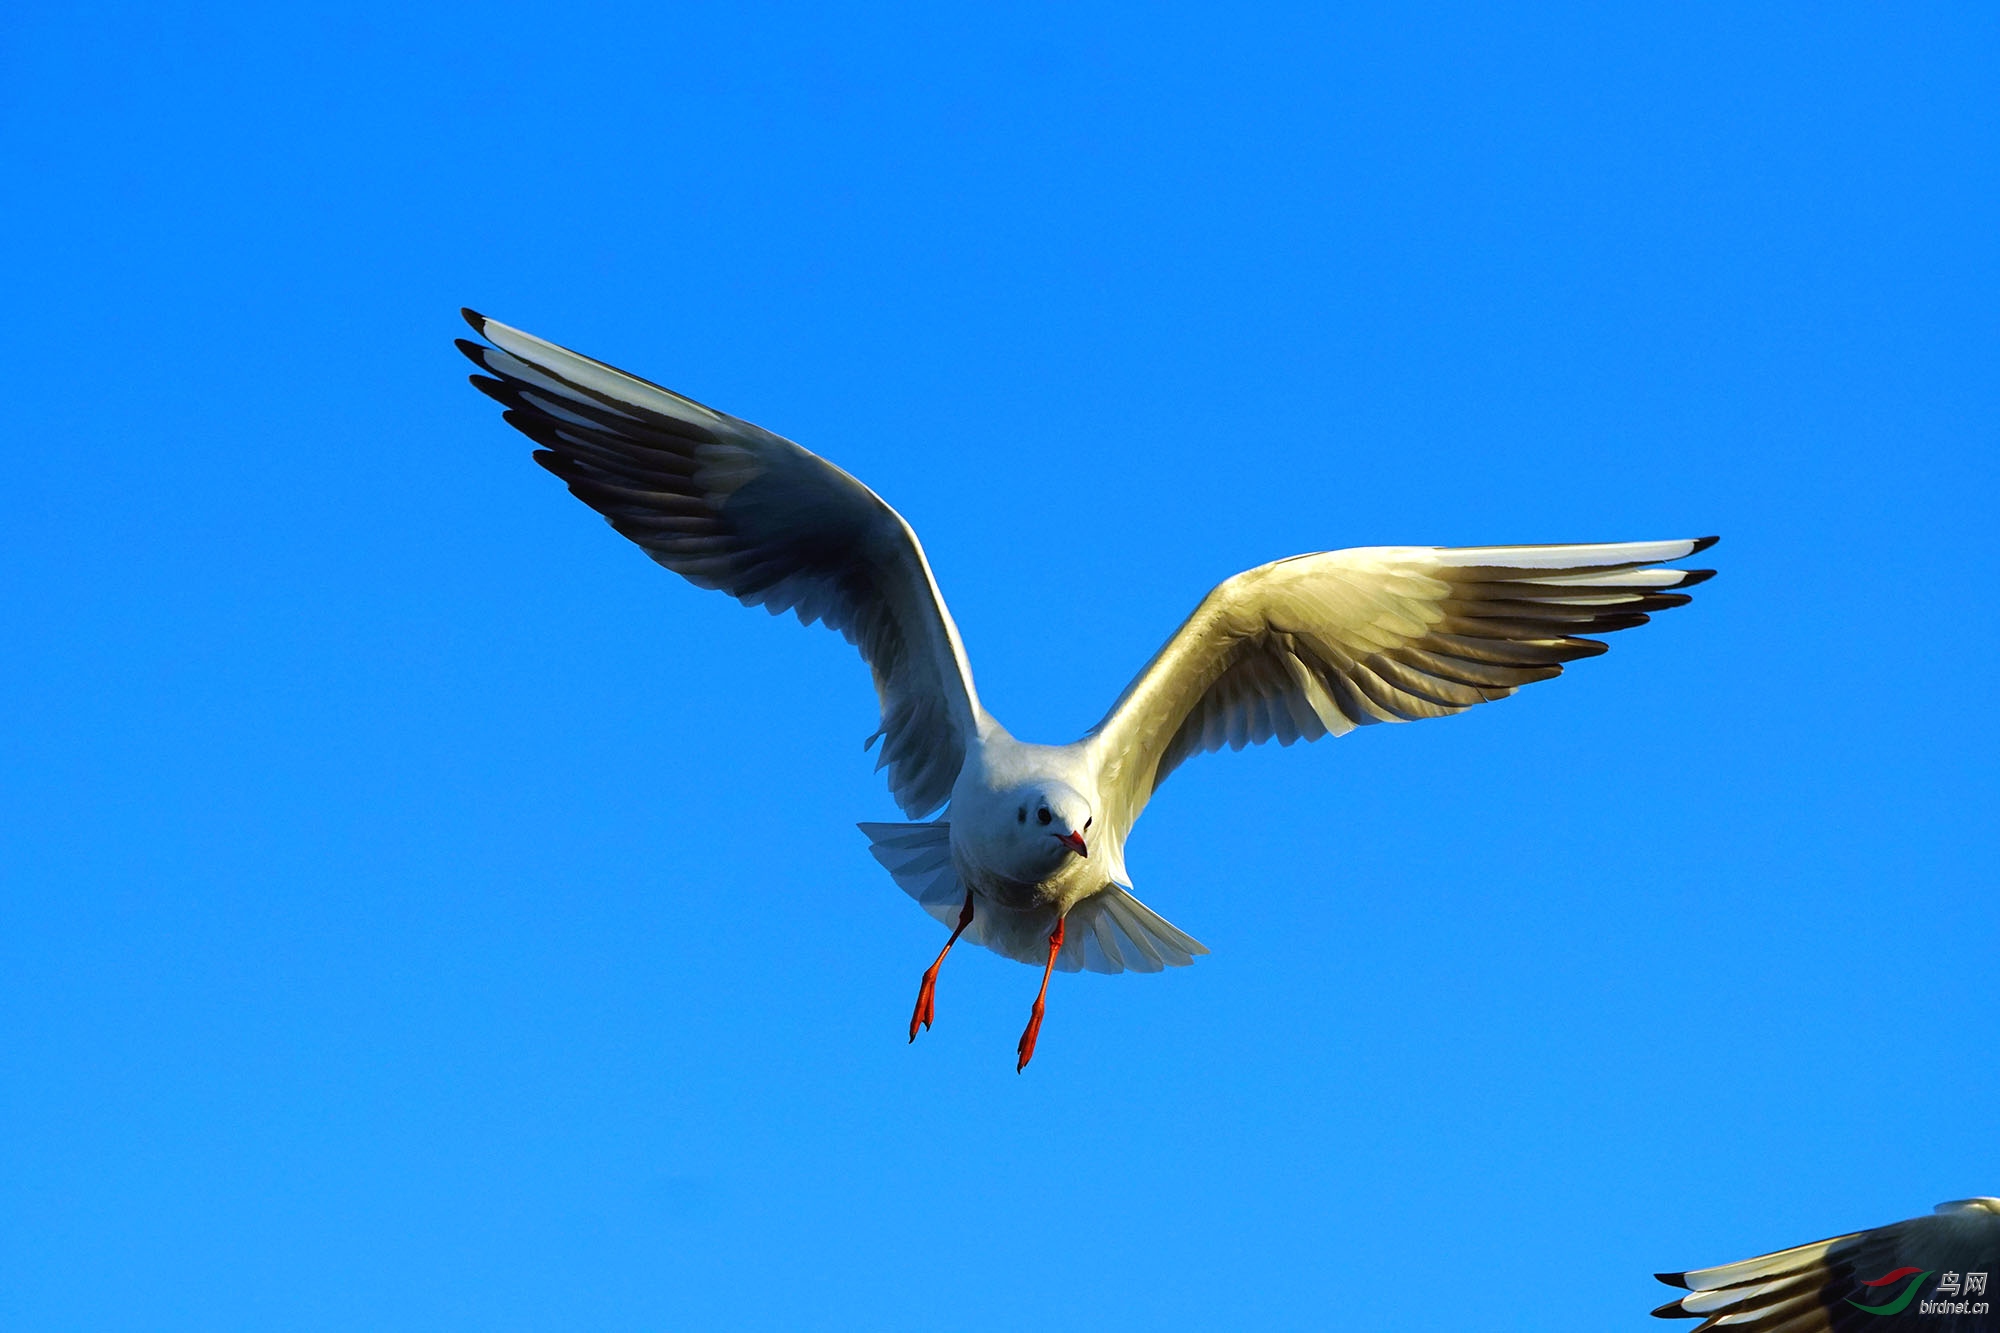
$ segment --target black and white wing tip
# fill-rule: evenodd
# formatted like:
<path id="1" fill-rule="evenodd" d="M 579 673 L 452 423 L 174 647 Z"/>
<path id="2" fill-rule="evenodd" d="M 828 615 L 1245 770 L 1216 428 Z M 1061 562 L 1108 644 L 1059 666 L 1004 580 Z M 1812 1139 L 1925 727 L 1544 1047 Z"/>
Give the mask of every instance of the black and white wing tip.
<path id="1" fill-rule="evenodd" d="M 1939 1203 L 1931 1214 L 1706 1269 L 1655 1273 L 1657 1281 L 1689 1292 L 1652 1310 L 1653 1316 L 1666 1319 L 1705 1319 L 1696 1331 L 1725 1327 L 1750 1333 L 1840 1333 L 1851 1328 L 1872 1327 L 1878 1317 L 1903 1313 L 1933 1273 L 1964 1271 L 1978 1270 L 1982 1279 L 2000 1266 L 2000 1198 L 1976 1197 Z M 1870 1288 L 1881 1288 L 1881 1309 L 1869 1307 L 1877 1298 Z M 1899 1300 L 1893 1283 L 1910 1279 Z"/>

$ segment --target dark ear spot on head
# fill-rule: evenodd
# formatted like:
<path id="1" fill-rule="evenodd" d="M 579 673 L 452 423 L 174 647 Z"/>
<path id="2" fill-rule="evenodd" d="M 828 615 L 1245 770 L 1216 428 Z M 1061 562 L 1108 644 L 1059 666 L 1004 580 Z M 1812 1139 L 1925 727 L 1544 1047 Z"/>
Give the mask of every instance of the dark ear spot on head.
<path id="1" fill-rule="evenodd" d="M 1017 822 L 1021 823 L 1025 823 L 1026 815 L 1025 805 L 1017 810 Z"/>

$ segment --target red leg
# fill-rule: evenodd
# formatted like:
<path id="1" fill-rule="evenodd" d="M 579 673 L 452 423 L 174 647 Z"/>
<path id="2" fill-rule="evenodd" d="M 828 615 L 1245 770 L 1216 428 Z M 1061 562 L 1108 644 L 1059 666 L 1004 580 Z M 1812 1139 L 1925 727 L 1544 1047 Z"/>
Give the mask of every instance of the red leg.
<path id="1" fill-rule="evenodd" d="M 1040 990 L 1032 1008 L 1030 1020 L 1018 1044 L 1019 1059 L 1016 1072 L 1023 1070 L 1033 1055 L 1040 1026 L 1044 1015 L 1046 994 L 1053 967 L 1064 940 L 1065 918 L 1059 917 L 1054 930 L 1049 939 L 1049 951 Z"/>
<path id="2" fill-rule="evenodd" d="M 958 923 L 940 954 L 923 976 L 918 997 L 909 1030 L 909 1039 L 913 1043 L 920 1029 L 929 1029 L 934 1016 L 934 995 L 936 979 L 943 962 L 958 938 L 974 918 L 974 897 L 969 889 Z"/>

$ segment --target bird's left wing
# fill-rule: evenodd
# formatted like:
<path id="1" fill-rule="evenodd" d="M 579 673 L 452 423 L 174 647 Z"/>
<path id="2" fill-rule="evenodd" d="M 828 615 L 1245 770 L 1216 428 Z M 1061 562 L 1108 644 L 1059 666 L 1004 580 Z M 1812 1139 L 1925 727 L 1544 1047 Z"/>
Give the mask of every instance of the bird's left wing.
<path id="1" fill-rule="evenodd" d="M 1450 715 L 1561 673 L 1563 662 L 1604 652 L 1606 645 L 1586 637 L 1647 623 L 1649 612 L 1685 604 L 1683 589 L 1708 578 L 1713 571 L 1651 568 L 1707 549 L 1715 538 L 1634 543 L 1464 548 L 1406 547 L 1358 548 L 1298 556 L 1258 567 L 1227 580 L 1205 598 L 1086 739 L 1100 771 L 1100 789 L 1120 808 L 1118 827 L 1128 829 L 1159 783 L 1192 753 L 1277 739 L 1281 744 L 1345 733 L 1360 725 Z"/>
<path id="2" fill-rule="evenodd" d="M 946 802 L 969 745 L 989 721 L 978 701 L 965 651 L 915 534 L 898 513 L 850 474 L 784 438 L 609 366 L 467 310 L 466 319 L 491 345 L 460 339 L 456 345 L 484 371 L 471 382 L 506 408 L 504 419 L 542 446 L 534 458 L 660 564 L 691 581 L 776 613 L 791 609 L 806 625 L 821 620 L 856 645 L 871 668 L 881 708 L 881 761 L 897 803 L 914 818 Z"/>
<path id="3" fill-rule="evenodd" d="M 1653 1311 L 1655 1317 L 1704 1319 L 1691 1333 L 1718 1327 L 1754 1333 L 1840 1333 L 1882 1327 L 1884 1317 L 1920 1315 L 1922 1301 L 1981 1302 L 1987 1310 L 1946 1321 L 1939 1328 L 2000 1329 L 2000 1320 L 1991 1316 L 1992 1282 L 2000 1265 L 2000 1198 L 1975 1198 L 1940 1204 L 1932 1215 L 1831 1238 L 1711 1269 L 1656 1274 L 1660 1281 L 1689 1291 Z M 1887 1327 L 1902 1326 L 1892 1317 Z"/>

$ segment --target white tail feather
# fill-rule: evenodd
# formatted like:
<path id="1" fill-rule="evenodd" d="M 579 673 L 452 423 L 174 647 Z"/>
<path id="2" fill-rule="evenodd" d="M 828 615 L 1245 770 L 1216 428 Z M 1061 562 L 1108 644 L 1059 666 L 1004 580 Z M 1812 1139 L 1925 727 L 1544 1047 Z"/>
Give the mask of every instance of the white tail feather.
<path id="1" fill-rule="evenodd" d="M 1124 889 L 1114 884 L 1071 909 L 1065 930 L 1065 942 L 1055 964 L 1060 971 L 1124 972 L 1157 972 L 1168 966 L 1184 966 L 1209 950 L 1151 910 Z M 967 894 L 951 860 L 949 820 L 924 823 L 862 823 L 857 826 L 871 841 L 871 853 L 889 871 L 897 884 L 935 919 L 947 927 L 956 927 Z M 1052 910 L 1013 911 L 982 899 L 962 939 L 1023 963 L 1039 967 L 1047 961 L 1047 939 L 1056 924 Z"/>
<path id="2" fill-rule="evenodd" d="M 949 822 L 942 820 L 925 823 L 861 823 L 857 826 L 871 841 L 871 853 L 890 873 L 898 885 L 936 919 L 949 926 L 955 926 L 966 895 L 951 860 Z"/>
<path id="3" fill-rule="evenodd" d="M 1064 948 L 1057 965 L 1064 970 L 1087 969 L 1111 974 L 1124 970 L 1153 973 L 1169 966 L 1189 966 L 1195 956 L 1209 953 L 1206 947 L 1165 920 L 1124 889 L 1115 885 L 1075 906 L 1069 915 Z"/>

